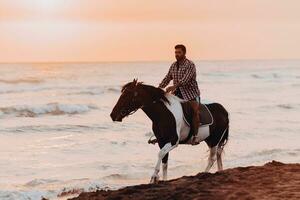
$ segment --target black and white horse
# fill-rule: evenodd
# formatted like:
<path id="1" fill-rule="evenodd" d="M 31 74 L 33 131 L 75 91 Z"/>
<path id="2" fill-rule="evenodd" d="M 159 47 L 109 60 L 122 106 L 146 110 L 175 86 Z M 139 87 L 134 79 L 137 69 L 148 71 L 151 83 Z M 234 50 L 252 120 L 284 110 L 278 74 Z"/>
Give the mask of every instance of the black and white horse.
<path id="1" fill-rule="evenodd" d="M 167 174 L 168 158 L 169 152 L 178 146 L 183 141 L 187 144 L 191 144 L 191 141 L 184 141 L 189 137 L 190 128 L 184 119 L 181 103 L 183 100 L 169 93 L 165 93 L 162 89 L 140 83 L 135 80 L 132 81 L 123 86 L 121 95 L 117 103 L 113 109 L 110 115 L 113 121 L 121 121 L 125 117 L 132 114 L 139 109 L 142 109 L 145 113 L 152 121 L 152 126 L 153 132 L 157 140 L 160 150 L 158 154 L 158 158 L 150 183 L 156 183 L 159 179 L 160 165 L 162 161 L 163 176 L 163 180 L 167 180 Z M 200 126 L 197 137 L 198 142 L 205 141 L 210 149 L 210 153 L 207 166 L 205 170 L 207 173 L 211 168 L 216 160 L 217 162 L 218 170 L 223 170 L 222 157 L 222 151 L 228 139 L 229 127 L 229 122 L 228 113 L 223 106 L 217 103 L 206 104 L 213 117 L 213 123 L 205 128 Z"/>

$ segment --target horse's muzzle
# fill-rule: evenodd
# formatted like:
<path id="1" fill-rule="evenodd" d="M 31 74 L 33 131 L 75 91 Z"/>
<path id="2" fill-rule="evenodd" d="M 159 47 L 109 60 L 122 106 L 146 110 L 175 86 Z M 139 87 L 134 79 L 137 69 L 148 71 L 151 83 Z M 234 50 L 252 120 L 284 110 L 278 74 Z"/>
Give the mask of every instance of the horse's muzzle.
<path id="1" fill-rule="evenodd" d="M 110 116 L 113 122 L 114 121 L 122 122 L 122 116 L 120 115 L 118 115 L 112 112 L 110 115 Z"/>

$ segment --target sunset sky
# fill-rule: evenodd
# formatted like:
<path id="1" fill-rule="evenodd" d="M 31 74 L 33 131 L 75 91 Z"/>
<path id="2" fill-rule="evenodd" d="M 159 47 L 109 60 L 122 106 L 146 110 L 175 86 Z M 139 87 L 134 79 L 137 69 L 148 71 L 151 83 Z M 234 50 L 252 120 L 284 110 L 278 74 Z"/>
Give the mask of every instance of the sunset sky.
<path id="1" fill-rule="evenodd" d="M 300 58 L 300 0 L 241 0 L 162 0 L 122 0 L 118 1 L 108 0 L 0 0 L 0 62 L 44 62 L 53 61 L 57 62 L 70 61 L 114 61 L 169 60 L 173 59 L 173 48 L 176 43 L 184 43 L 188 48 L 188 57 L 196 59 L 279 59 Z"/>

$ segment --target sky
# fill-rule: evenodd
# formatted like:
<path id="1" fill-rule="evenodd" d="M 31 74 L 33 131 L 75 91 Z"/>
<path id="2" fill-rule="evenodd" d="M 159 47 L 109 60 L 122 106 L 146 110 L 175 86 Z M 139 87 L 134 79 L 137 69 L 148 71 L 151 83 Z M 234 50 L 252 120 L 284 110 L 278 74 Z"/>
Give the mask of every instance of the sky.
<path id="1" fill-rule="evenodd" d="M 174 59 L 174 45 L 180 43 L 185 44 L 188 50 L 187 55 L 190 59 L 205 60 L 263 59 L 300 59 L 300 0 L 183 0 L 120 0 L 116 1 L 110 0 L 0 0 L 0 62 L 73 62 L 124 61 L 149 61 L 170 60 Z"/>

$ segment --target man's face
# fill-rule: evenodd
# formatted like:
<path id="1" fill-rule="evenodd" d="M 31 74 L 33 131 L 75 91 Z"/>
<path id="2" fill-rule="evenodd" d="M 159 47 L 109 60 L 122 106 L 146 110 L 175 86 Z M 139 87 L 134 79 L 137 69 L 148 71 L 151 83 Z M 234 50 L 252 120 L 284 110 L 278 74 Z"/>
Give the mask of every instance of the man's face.
<path id="1" fill-rule="evenodd" d="M 175 50 L 175 57 L 177 61 L 182 60 L 185 56 L 185 54 L 182 49 L 178 48 L 176 49 Z"/>

